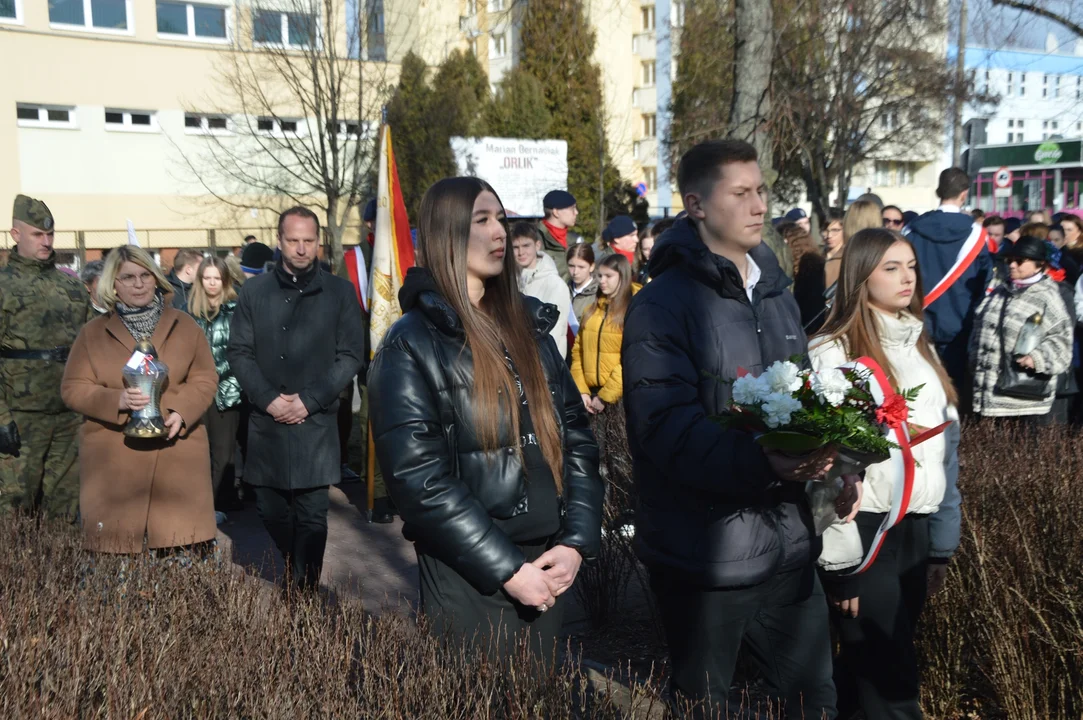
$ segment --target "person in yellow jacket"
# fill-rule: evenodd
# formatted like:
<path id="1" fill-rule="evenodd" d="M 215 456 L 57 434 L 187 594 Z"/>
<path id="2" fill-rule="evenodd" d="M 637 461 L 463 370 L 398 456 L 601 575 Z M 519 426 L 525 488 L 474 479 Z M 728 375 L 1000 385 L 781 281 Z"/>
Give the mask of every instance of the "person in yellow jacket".
<path id="1" fill-rule="evenodd" d="M 571 371 L 588 413 L 596 414 L 602 412 L 607 405 L 620 401 L 622 394 L 621 348 L 625 315 L 632 297 L 642 287 L 632 282 L 632 266 L 623 255 L 613 254 L 598 263 L 599 293 L 596 300 L 584 314 L 572 353 Z"/>

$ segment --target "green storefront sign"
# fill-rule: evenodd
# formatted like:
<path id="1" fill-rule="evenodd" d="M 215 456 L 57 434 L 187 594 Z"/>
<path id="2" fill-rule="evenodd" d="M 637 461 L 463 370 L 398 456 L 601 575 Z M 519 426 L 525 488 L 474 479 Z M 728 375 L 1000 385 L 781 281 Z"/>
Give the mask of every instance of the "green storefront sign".
<path id="1" fill-rule="evenodd" d="M 1063 152 L 1057 142 L 1043 142 L 1036 150 L 1034 154 L 1034 161 L 1040 164 L 1054 164 L 1060 161 L 1063 156 Z"/>
<path id="2" fill-rule="evenodd" d="M 1040 143 L 1029 143 L 989 147 L 976 147 L 971 149 L 968 164 L 971 173 L 981 169 L 995 169 L 1003 166 L 1013 167 L 1043 165 L 1076 166 L 1083 165 L 1083 141 L 1077 139 L 1068 141 L 1048 141 Z"/>

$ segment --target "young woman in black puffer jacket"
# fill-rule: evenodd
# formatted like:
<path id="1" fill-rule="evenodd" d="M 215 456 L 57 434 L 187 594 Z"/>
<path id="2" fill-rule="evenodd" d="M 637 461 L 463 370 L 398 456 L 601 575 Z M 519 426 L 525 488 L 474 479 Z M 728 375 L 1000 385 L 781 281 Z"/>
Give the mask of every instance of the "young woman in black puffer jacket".
<path id="1" fill-rule="evenodd" d="M 518 294 L 516 265 L 508 246 L 503 207 L 491 187 L 477 178 L 450 178 L 437 183 L 425 194 L 419 215 L 418 267 L 409 271 L 399 296 L 404 315 L 386 334 L 369 370 L 370 409 L 377 454 L 391 495 L 403 517 L 405 537 L 414 541 L 419 563 L 421 608 L 436 630 L 486 643 L 495 628 L 500 633 L 492 648 L 505 654 L 511 639 L 529 633 L 532 650 L 551 660 L 566 598 L 582 563 L 598 554 L 604 488 L 598 471 L 598 449 L 576 386 L 549 333 L 558 316 L 558 308 Z"/>

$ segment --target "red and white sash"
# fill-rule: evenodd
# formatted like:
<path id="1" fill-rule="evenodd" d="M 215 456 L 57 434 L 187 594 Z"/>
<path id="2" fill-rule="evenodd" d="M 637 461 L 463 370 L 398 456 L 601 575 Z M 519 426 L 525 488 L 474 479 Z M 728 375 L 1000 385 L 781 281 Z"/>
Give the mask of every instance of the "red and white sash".
<path id="1" fill-rule="evenodd" d="M 889 463 L 891 463 L 896 480 L 893 485 L 890 509 L 859 566 L 849 574 L 863 573 L 875 560 L 889 530 L 904 519 L 908 511 L 915 479 L 915 464 L 912 447 L 941 433 L 951 424 L 951 420 L 911 438 L 908 424 L 905 420 L 889 426 L 887 438 L 899 447 L 890 451 Z M 896 394 L 886 374 L 876 361 L 868 357 L 862 357 L 841 367 L 853 369 L 862 374 L 869 374 L 870 390 L 878 407 Z"/>
<path id="2" fill-rule="evenodd" d="M 350 279 L 354 286 L 360 303 L 365 312 L 369 312 L 369 299 L 368 286 L 369 274 L 361 247 L 357 247 L 345 252 L 344 260 Z"/>
<path id="3" fill-rule="evenodd" d="M 970 234 L 960 249 L 953 265 L 945 275 L 925 296 L 923 305 L 926 309 L 941 296 L 970 266 L 980 253 L 983 248 L 991 248 L 993 244 L 985 229 L 979 225 L 974 225 Z"/>

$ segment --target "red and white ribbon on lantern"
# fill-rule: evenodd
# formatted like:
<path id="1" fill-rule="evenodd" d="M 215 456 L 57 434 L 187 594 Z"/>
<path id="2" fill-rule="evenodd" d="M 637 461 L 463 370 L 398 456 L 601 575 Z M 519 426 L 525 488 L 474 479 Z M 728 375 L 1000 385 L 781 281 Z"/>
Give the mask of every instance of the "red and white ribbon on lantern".
<path id="1" fill-rule="evenodd" d="M 904 519 L 908 511 L 915 479 L 915 464 L 912 447 L 940 434 L 950 425 L 950 421 L 928 430 L 911 439 L 908 424 L 905 419 L 894 418 L 887 421 L 887 438 L 899 447 L 890 451 L 888 462 L 892 465 L 896 480 L 893 486 L 890 509 L 876 533 L 861 563 L 850 574 L 862 573 L 871 566 L 882 546 L 888 531 Z M 868 375 L 870 391 L 879 408 L 893 403 L 893 398 L 898 397 L 882 367 L 870 357 L 862 357 L 841 367 L 854 370 L 863 376 Z"/>

